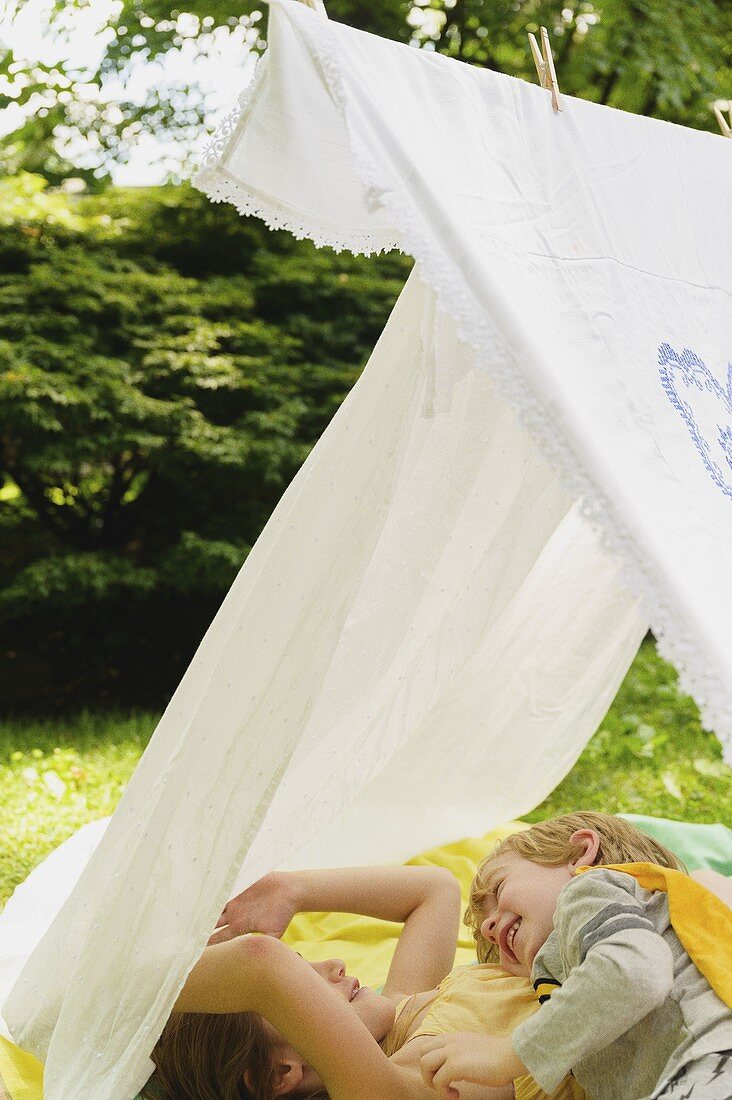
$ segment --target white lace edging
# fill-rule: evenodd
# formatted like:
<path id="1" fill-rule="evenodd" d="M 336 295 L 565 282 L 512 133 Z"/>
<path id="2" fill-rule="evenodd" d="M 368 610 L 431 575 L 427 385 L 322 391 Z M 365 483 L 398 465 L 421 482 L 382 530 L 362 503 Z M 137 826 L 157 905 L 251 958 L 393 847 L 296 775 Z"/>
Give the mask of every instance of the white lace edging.
<path id="1" fill-rule="evenodd" d="M 227 202 L 232 204 L 241 215 L 258 217 L 272 230 L 286 229 L 298 239 L 310 239 L 318 247 L 331 247 L 335 252 L 347 251 L 368 255 L 390 251 L 399 246 L 395 240 L 369 233 L 350 233 L 346 238 L 324 226 L 302 216 L 295 217 L 292 211 L 250 191 L 226 172 L 225 161 L 227 153 L 246 123 L 246 115 L 250 104 L 267 72 L 267 53 L 255 62 L 252 78 L 243 90 L 233 108 L 216 129 L 203 155 L 201 166 L 191 178 L 191 184 L 215 203 Z"/>
<path id="2" fill-rule="evenodd" d="M 642 550 L 614 506 L 584 468 L 571 443 L 558 424 L 532 390 L 516 356 L 511 353 L 504 336 L 485 312 L 471 308 L 471 298 L 463 279 L 436 244 L 422 230 L 403 192 L 386 189 L 378 178 L 369 155 L 349 126 L 341 67 L 325 22 L 313 20 L 310 29 L 317 38 L 324 74 L 346 125 L 356 168 L 367 191 L 368 200 L 385 208 L 392 224 L 399 228 L 404 250 L 418 261 L 422 276 L 456 324 L 460 337 L 480 354 L 502 396 L 511 405 L 551 466 L 555 469 L 569 495 L 580 502 L 580 510 L 596 532 L 604 550 L 618 562 L 622 582 L 640 598 L 641 610 L 654 632 L 660 654 L 677 668 L 681 690 L 693 696 L 700 710 L 704 726 L 715 731 L 724 746 L 726 761 L 732 765 L 732 698 L 718 672 L 709 667 L 704 650 L 646 562 Z"/>
<path id="3" fill-rule="evenodd" d="M 502 396 L 511 405 L 572 498 L 580 501 L 581 511 L 597 533 L 602 547 L 618 562 L 623 583 L 639 597 L 642 612 L 654 632 L 660 654 L 677 668 L 681 690 L 693 696 L 700 710 L 704 726 L 715 731 L 725 747 L 725 759 L 732 765 L 732 698 L 718 672 L 708 665 L 703 645 L 696 637 L 647 562 L 641 548 L 614 506 L 588 474 L 562 428 L 532 390 L 516 356 L 512 354 L 503 334 L 485 312 L 474 307 L 461 275 L 439 247 L 424 233 L 404 193 L 389 190 L 378 177 L 368 152 L 349 124 L 343 77 L 327 20 L 308 20 L 307 33 L 314 37 L 328 87 L 342 116 L 347 131 L 356 169 L 365 189 L 368 202 L 383 208 L 400 234 L 400 247 L 419 263 L 421 276 L 456 323 L 460 337 L 481 356 Z M 232 201 L 241 213 L 254 214 L 272 228 L 286 228 L 298 238 L 308 237 L 316 244 L 370 255 L 391 246 L 357 233 L 336 239 L 321 226 L 294 221 L 283 208 L 254 197 L 218 171 L 226 146 L 236 132 L 254 89 L 250 84 L 229 117 L 218 130 L 210 149 L 213 153 L 193 182 L 215 201 Z"/>
<path id="4" fill-rule="evenodd" d="M 369 256 L 393 250 L 397 245 L 391 241 L 380 241 L 371 234 L 349 235 L 347 239 L 331 232 L 314 222 L 304 219 L 298 220 L 280 206 L 250 192 L 235 180 L 222 174 L 219 170 L 206 168 L 198 171 L 191 181 L 192 185 L 215 203 L 227 202 L 233 205 L 241 215 L 258 217 L 271 230 L 286 230 L 299 240 L 309 239 L 319 248 L 328 247 L 337 252 L 347 251 Z"/>

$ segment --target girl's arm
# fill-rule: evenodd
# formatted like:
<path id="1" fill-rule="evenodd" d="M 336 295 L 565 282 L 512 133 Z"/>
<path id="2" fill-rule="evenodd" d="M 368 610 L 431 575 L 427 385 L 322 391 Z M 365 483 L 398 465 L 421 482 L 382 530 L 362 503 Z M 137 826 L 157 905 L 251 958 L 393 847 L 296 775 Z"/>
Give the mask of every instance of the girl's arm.
<path id="1" fill-rule="evenodd" d="M 383 989 L 384 995 L 409 994 L 434 988 L 452 968 L 459 929 L 461 903 L 459 885 L 453 875 L 444 868 L 417 866 L 395 866 L 302 872 L 297 878 L 300 891 L 300 911 L 354 912 L 362 915 L 404 924 Z"/>
<path id="2" fill-rule="evenodd" d="M 207 948 L 191 972 L 175 1005 L 175 1012 L 228 1013 L 250 1011 L 261 1013 L 319 1074 L 331 1100 L 384 1100 L 435 1100 L 435 1094 L 413 1075 L 390 1063 L 364 1025 L 345 1001 L 296 953 L 272 936 L 241 937 Z"/>
<path id="3" fill-rule="evenodd" d="M 417 992 L 435 987 L 449 971 L 453 962 L 460 917 L 460 895 L 458 883 L 449 871 L 442 868 L 410 866 L 359 868 L 293 872 L 275 872 L 265 877 L 228 903 L 210 943 L 216 943 L 248 931 L 260 931 L 281 937 L 294 913 L 311 911 L 346 912 L 402 923 L 404 927 L 395 952 L 384 989 L 385 994 Z"/>

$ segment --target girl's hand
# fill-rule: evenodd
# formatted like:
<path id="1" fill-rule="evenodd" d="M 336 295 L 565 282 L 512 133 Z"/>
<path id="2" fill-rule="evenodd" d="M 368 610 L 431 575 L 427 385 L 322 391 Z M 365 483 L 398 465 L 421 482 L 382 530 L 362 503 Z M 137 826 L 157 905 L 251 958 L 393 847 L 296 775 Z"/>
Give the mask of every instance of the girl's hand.
<path id="1" fill-rule="evenodd" d="M 237 936 L 257 931 L 280 939 L 298 909 L 297 892 L 293 876 L 280 872 L 274 872 L 265 876 L 227 903 L 208 942 L 209 946 L 232 939 Z"/>
<path id="2" fill-rule="evenodd" d="M 433 1037 L 430 1041 L 431 1047 L 420 1059 L 420 1069 L 424 1082 L 450 1100 L 458 1100 L 460 1092 L 457 1086 L 461 1081 L 495 1087 L 506 1085 L 527 1071 L 515 1053 L 509 1039 L 491 1037 L 475 1033 L 458 1032 Z"/>

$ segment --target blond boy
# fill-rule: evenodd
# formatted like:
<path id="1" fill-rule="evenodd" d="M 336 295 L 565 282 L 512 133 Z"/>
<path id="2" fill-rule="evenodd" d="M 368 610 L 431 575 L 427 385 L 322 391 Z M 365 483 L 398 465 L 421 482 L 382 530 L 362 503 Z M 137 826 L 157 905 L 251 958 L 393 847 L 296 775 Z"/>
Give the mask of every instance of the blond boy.
<path id="1" fill-rule="evenodd" d="M 732 1100 L 732 1013 L 691 959 L 671 925 L 667 893 L 644 889 L 629 872 L 599 868 L 578 875 L 580 866 L 646 862 L 679 869 L 676 857 L 623 820 L 602 814 L 577 813 L 545 822 L 508 838 L 480 868 L 473 890 L 470 907 L 479 948 L 489 944 L 509 973 L 531 976 L 543 1007 L 506 1039 L 463 1033 L 438 1037 L 422 1060 L 423 1077 L 445 1096 L 458 1098 L 461 1080 L 497 1087 L 529 1072 L 546 1092 L 551 1092 L 570 1071 L 593 1100 Z"/>

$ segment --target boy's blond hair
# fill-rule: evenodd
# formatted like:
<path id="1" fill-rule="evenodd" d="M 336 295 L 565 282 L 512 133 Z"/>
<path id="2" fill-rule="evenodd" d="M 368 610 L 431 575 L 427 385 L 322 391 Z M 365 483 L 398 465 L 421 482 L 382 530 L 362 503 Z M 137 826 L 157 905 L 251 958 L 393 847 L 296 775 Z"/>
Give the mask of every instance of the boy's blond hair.
<path id="1" fill-rule="evenodd" d="M 535 824 L 527 830 L 512 834 L 503 840 L 479 866 L 471 887 L 468 906 L 464 918 L 465 924 L 473 931 L 479 962 L 498 961 L 495 945 L 488 943 L 479 931 L 485 917 L 484 906 L 487 897 L 492 893 L 488 879 L 491 867 L 496 858 L 508 852 L 513 852 L 534 863 L 551 866 L 559 866 L 574 860 L 581 854 L 581 848 L 569 840 L 575 832 L 590 828 L 600 837 L 600 846 L 594 864 L 616 864 L 632 862 L 648 862 L 684 871 L 684 865 L 671 851 L 654 839 L 641 833 L 635 826 L 621 818 L 597 812 L 579 811 Z"/>

